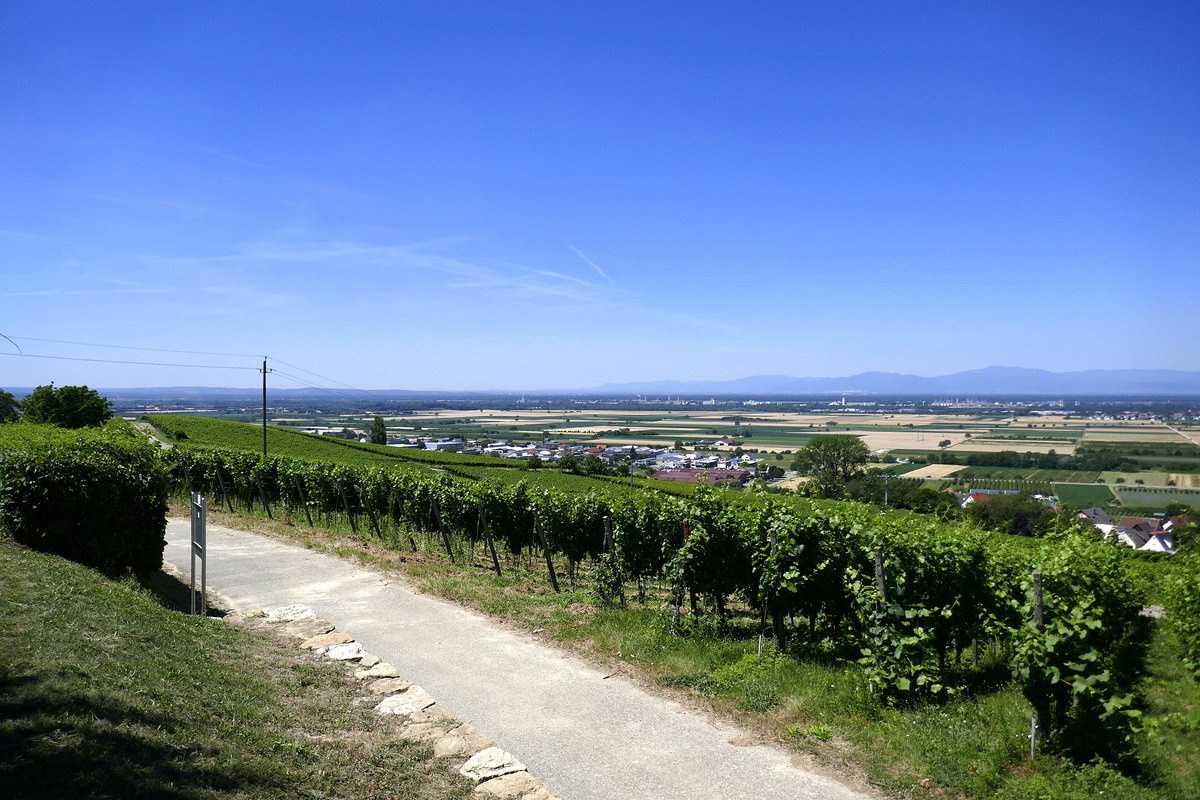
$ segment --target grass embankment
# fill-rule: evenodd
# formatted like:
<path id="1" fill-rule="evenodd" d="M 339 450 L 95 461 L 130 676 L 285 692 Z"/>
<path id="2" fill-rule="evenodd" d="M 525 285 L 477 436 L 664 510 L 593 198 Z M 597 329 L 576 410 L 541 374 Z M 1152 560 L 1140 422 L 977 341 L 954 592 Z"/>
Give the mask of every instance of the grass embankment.
<path id="1" fill-rule="evenodd" d="M 357 696 L 342 667 L 233 628 L 219 620 L 191 617 L 167 610 L 135 586 L 109 581 L 74 563 L 0 542 L 0 769 L 0 793 L 9 798 L 114 797 L 125 798 L 411 798 L 427 800 L 465 796 L 467 792 L 424 748 L 386 736 L 386 722 L 349 704 Z"/>
<path id="2" fill-rule="evenodd" d="M 692 618 L 685 607 L 682 637 L 669 633 L 668 587 L 650 585 L 647 605 L 639 604 L 631 590 L 627 609 L 598 607 L 585 567 L 578 592 L 553 593 L 546 584 L 543 562 L 501 555 L 504 577 L 494 575 L 481 547 L 448 564 L 435 537 L 418 535 L 419 553 L 406 552 L 408 538 L 400 536 L 398 551 L 341 531 L 303 529 L 240 514 L 210 511 L 213 523 L 258 530 L 404 576 L 419 589 L 465 605 L 601 661 L 656 690 L 671 693 L 735 721 L 766 739 L 811 755 L 837 771 L 863 777 L 890 795 L 923 798 L 1001 798 L 1005 800 L 1085 800 L 1099 796 L 1137 800 L 1190 800 L 1200 795 L 1200 739 L 1195 708 L 1200 705 L 1200 685 L 1185 676 L 1174 636 L 1165 625 L 1157 625 L 1144 683 L 1144 711 L 1152 729 L 1135 742 L 1141 784 L 1101 764 L 1079 768 L 1053 756 L 1027 760 L 1030 709 L 999 662 L 991 685 L 977 688 L 969 698 L 902 706 L 883 705 L 869 694 L 853 655 L 811 647 L 777 659 L 757 660 L 759 620 L 735 613 L 729 630 L 718 631 L 711 617 Z"/>

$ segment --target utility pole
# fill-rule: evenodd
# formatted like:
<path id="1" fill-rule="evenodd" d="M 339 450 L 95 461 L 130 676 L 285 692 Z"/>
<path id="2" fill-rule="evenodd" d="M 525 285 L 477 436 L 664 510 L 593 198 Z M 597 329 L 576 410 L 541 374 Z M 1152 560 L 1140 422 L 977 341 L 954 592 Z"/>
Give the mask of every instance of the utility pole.
<path id="1" fill-rule="evenodd" d="M 270 371 L 267 367 L 267 357 L 264 356 L 261 372 L 262 372 L 262 450 L 264 458 L 267 454 L 267 375 Z"/>

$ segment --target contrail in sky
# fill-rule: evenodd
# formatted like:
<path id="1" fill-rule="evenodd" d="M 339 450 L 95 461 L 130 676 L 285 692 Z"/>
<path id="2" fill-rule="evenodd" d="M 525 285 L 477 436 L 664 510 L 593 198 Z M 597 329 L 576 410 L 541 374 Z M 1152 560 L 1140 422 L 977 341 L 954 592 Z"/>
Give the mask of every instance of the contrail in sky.
<path id="1" fill-rule="evenodd" d="M 585 262 L 589 265 L 602 277 L 611 283 L 613 283 L 612 279 L 597 265 L 581 251 L 579 249 L 568 243 L 567 246 L 573 251 Z"/>

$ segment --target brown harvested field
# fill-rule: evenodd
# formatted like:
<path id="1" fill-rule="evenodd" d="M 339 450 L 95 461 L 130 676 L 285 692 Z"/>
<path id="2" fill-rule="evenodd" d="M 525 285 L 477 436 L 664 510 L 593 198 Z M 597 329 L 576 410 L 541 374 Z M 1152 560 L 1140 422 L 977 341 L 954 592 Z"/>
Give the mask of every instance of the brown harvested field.
<path id="1" fill-rule="evenodd" d="M 966 465 L 933 464 L 923 466 L 916 470 L 911 471 L 900 476 L 904 478 L 925 479 L 939 479 L 944 478 L 964 469 L 966 469 Z"/>
<path id="2" fill-rule="evenodd" d="M 850 430 L 845 433 L 859 437 L 873 451 L 886 449 L 927 450 L 934 451 L 939 449 L 938 442 L 945 440 L 951 440 L 951 446 L 965 440 L 965 434 L 960 431 L 884 431 Z"/>
<path id="3" fill-rule="evenodd" d="M 805 476 L 798 476 L 800 477 L 789 478 L 773 485 L 776 487 L 790 490 L 794 490 L 800 485 L 809 481 L 811 477 Z"/>
<path id="4" fill-rule="evenodd" d="M 1038 442 L 1028 443 L 1015 440 L 1002 442 L 993 440 L 989 441 L 985 440 L 969 439 L 947 448 L 959 452 L 965 451 L 982 452 L 986 453 L 1008 451 L 1038 453 L 1047 453 L 1052 450 L 1061 455 L 1069 455 L 1075 453 L 1075 445 L 1062 442 Z"/>
<path id="5" fill-rule="evenodd" d="M 1200 488 L 1200 475 L 1196 474 L 1191 474 L 1171 473 L 1167 475 L 1167 479 L 1174 482 L 1176 487 L 1181 487 Z"/>
<path id="6" fill-rule="evenodd" d="M 839 425 L 865 426 L 874 425 L 948 425 L 981 421 L 981 417 L 973 417 L 929 414 L 840 414 L 832 412 L 815 414 L 783 413 L 773 414 L 759 413 L 746 415 L 769 418 L 769 424 L 802 424 L 806 426 L 810 423 L 820 426 L 832 421 Z"/>

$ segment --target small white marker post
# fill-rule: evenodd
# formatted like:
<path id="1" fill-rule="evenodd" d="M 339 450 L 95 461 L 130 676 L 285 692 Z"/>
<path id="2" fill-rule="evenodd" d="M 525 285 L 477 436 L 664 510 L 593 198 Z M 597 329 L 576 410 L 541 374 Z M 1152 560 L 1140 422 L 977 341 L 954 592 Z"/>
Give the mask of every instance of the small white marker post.
<path id="1" fill-rule="evenodd" d="M 207 609 L 206 594 L 206 499 L 198 493 L 192 492 L 191 497 L 191 614 L 206 614 Z M 200 597 L 199 612 L 197 608 L 196 579 L 196 561 L 198 557 L 201 562 L 200 585 Z"/>

